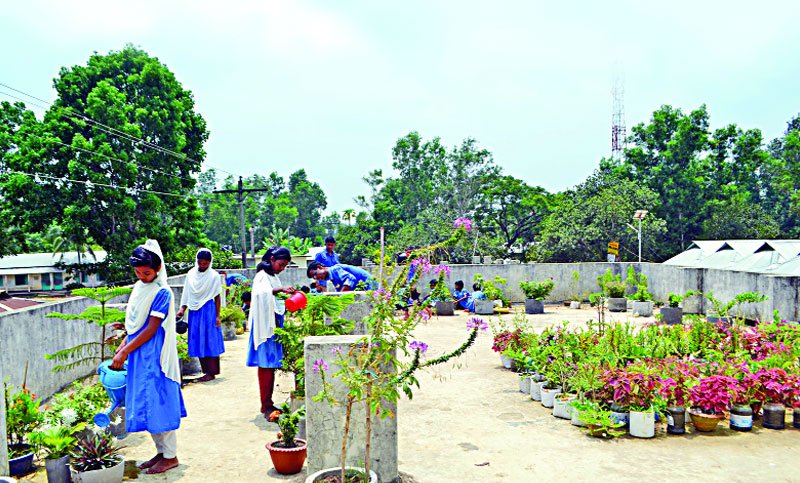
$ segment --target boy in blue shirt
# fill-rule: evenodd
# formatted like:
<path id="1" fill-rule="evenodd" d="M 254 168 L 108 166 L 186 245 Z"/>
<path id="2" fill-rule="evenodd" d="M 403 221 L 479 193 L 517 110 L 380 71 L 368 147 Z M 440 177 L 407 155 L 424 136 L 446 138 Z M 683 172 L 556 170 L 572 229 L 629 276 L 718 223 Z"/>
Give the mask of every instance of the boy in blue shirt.
<path id="1" fill-rule="evenodd" d="M 473 300 L 486 300 L 486 297 L 481 290 L 481 287 L 479 283 L 474 283 L 472 287 L 473 291 L 472 296 Z"/>
<path id="2" fill-rule="evenodd" d="M 325 239 L 325 250 L 318 252 L 315 256 L 314 261 L 325 267 L 331 267 L 340 263 L 338 255 L 334 250 L 336 245 L 334 237 L 329 235 Z M 327 282 L 324 280 L 318 280 L 316 283 L 317 292 L 322 293 L 327 290 Z"/>
<path id="3" fill-rule="evenodd" d="M 312 262 L 307 269 L 307 275 L 312 278 L 318 281 L 329 280 L 333 283 L 335 290 L 343 292 L 359 289 L 366 290 L 373 290 L 377 288 L 377 284 L 370 273 L 363 269 L 351 265 L 341 264 L 336 264 L 330 267 L 326 267 L 316 262 Z"/>
<path id="4" fill-rule="evenodd" d="M 460 307 L 474 313 L 474 302 L 469 291 L 464 290 L 464 282 L 460 280 L 455 282 L 455 289 L 453 292 L 453 297 L 455 300 L 456 307 Z"/>

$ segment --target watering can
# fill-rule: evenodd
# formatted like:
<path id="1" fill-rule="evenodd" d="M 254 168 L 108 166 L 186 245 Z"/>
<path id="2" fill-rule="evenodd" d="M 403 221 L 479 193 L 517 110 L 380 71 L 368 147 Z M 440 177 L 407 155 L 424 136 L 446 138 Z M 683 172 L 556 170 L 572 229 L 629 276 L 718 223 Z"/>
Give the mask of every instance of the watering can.
<path id="1" fill-rule="evenodd" d="M 118 370 L 110 367 L 112 360 L 107 360 L 100 363 L 97 371 L 99 376 L 99 380 L 105 389 L 112 404 L 108 411 L 97 413 L 94 417 L 94 423 L 100 427 L 107 427 L 110 423 L 110 415 L 117 407 L 124 406 L 127 374 L 127 360 L 124 364 L 123 368 Z"/>
<path id="2" fill-rule="evenodd" d="M 305 295 L 302 291 L 295 291 L 289 298 L 285 300 L 285 305 L 286 309 L 290 312 L 294 312 L 301 309 L 305 308 L 307 305 L 307 299 Z"/>

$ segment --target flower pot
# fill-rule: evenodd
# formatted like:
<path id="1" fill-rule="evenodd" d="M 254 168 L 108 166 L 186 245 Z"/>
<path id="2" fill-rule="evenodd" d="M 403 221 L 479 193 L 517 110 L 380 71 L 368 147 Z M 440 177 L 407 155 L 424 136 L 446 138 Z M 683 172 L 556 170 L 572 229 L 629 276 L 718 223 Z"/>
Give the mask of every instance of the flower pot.
<path id="1" fill-rule="evenodd" d="M 615 423 L 620 424 L 620 423 L 627 426 L 629 423 L 629 412 L 627 408 L 617 403 L 612 403 L 610 406 L 611 416 Z"/>
<path id="2" fill-rule="evenodd" d="M 477 255 L 473 255 L 471 258 L 472 262 L 472 264 L 481 264 L 481 256 Z"/>
<path id="3" fill-rule="evenodd" d="M 639 438 L 651 438 L 655 436 L 655 412 L 651 409 L 648 411 L 630 411 L 629 416 L 629 432 L 631 436 Z"/>
<path id="4" fill-rule="evenodd" d="M 778 403 L 766 402 L 763 407 L 763 415 L 762 426 L 771 429 L 785 429 L 785 405 Z"/>
<path id="5" fill-rule="evenodd" d="M 734 404 L 731 409 L 730 414 L 730 421 L 729 426 L 732 430 L 745 432 L 752 430 L 753 420 L 753 412 L 751 407 L 746 404 Z"/>
<path id="6" fill-rule="evenodd" d="M 202 370 L 198 357 L 191 357 L 188 359 L 180 359 L 181 375 L 184 376 L 197 374 L 201 372 Z"/>
<path id="7" fill-rule="evenodd" d="M 668 325 L 677 325 L 682 323 L 683 309 L 680 307 L 663 307 L 659 310 L 662 316 L 662 322 Z"/>
<path id="8" fill-rule="evenodd" d="M 569 307 L 570 305 L 570 309 L 579 309 L 581 308 L 581 304 L 580 301 L 571 301 Z"/>
<path id="9" fill-rule="evenodd" d="M 71 481 L 69 462 L 69 454 L 56 459 L 46 459 L 45 464 L 48 483 L 70 483 Z"/>
<path id="10" fill-rule="evenodd" d="M 635 300 L 626 298 L 626 310 L 631 311 L 633 310 L 633 305 L 634 301 Z"/>
<path id="11" fill-rule="evenodd" d="M 329 468 L 318 471 L 306 477 L 305 483 L 314 483 L 323 481 L 326 477 L 339 475 L 341 471 L 340 467 L 335 468 Z M 349 467 L 345 467 L 347 472 L 354 472 L 363 474 L 365 468 L 355 467 Z M 369 483 L 378 483 L 378 475 L 372 470 L 370 470 Z"/>
<path id="12" fill-rule="evenodd" d="M 525 299 L 525 314 L 544 314 L 544 306 L 543 301 L 532 299 Z"/>
<path id="13" fill-rule="evenodd" d="M 454 302 L 450 301 L 436 301 L 435 308 L 437 316 L 450 316 L 454 315 Z"/>
<path id="14" fill-rule="evenodd" d="M 793 422 L 792 424 L 794 428 L 800 429 L 800 408 L 795 408 L 793 411 Z"/>
<path id="15" fill-rule="evenodd" d="M 669 406 L 667 409 L 667 433 L 676 435 L 685 434 L 685 408 L 681 406 Z"/>
<path id="16" fill-rule="evenodd" d="M 707 317 L 707 321 L 715 324 L 719 323 L 727 326 L 730 325 L 730 318 L 728 317 L 720 317 L 717 315 L 708 315 Z"/>
<path id="17" fill-rule="evenodd" d="M 14 458 L 8 460 L 9 470 L 9 476 L 15 476 L 27 474 L 33 470 L 33 462 L 34 454 L 31 450 L 31 446 L 27 444 L 23 444 L 21 445 L 9 445 L 8 449 L 11 450 L 11 449 L 23 451 L 31 451 L 18 457 Z"/>
<path id="18" fill-rule="evenodd" d="M 124 459 L 120 458 L 120 462 L 112 467 L 83 472 L 79 472 L 72 468 L 71 469 L 72 483 L 117 483 L 122 482 L 124 471 Z"/>
<path id="19" fill-rule="evenodd" d="M 526 394 L 530 394 L 531 388 L 531 375 L 528 373 L 521 373 L 519 376 L 519 391 Z"/>
<path id="20" fill-rule="evenodd" d="M 487 264 L 488 265 L 492 264 L 492 257 L 487 255 L 484 255 L 483 258 L 483 264 Z"/>
<path id="21" fill-rule="evenodd" d="M 476 314 L 481 315 L 492 315 L 494 312 L 494 301 L 488 300 L 474 300 L 474 309 Z"/>
<path id="22" fill-rule="evenodd" d="M 286 448 L 275 445 L 283 442 L 281 440 L 270 442 L 265 445 L 268 450 L 275 470 L 280 474 L 286 475 L 299 473 L 302 469 L 306 459 L 307 453 L 307 445 L 305 440 L 294 438 L 298 446 L 291 448 Z"/>
<path id="23" fill-rule="evenodd" d="M 623 297 L 619 298 L 608 298 L 607 303 L 609 312 L 625 312 L 627 309 L 627 299 Z"/>
<path id="24" fill-rule="evenodd" d="M 634 316 L 649 317 L 653 315 L 653 301 L 634 301 L 632 309 Z"/>
<path id="25" fill-rule="evenodd" d="M 532 381 L 531 386 L 530 396 L 532 400 L 541 401 L 542 395 L 541 388 L 545 381 Z"/>
<path id="26" fill-rule="evenodd" d="M 571 424 L 580 427 L 584 427 L 587 425 L 582 421 L 580 420 L 579 415 L 579 411 L 578 411 L 573 408 L 571 411 Z"/>
<path id="27" fill-rule="evenodd" d="M 223 339 L 226 341 L 231 341 L 236 339 L 236 326 L 234 321 L 225 320 L 221 322 L 221 327 L 223 335 Z"/>
<path id="28" fill-rule="evenodd" d="M 509 357 L 501 353 L 500 356 L 501 362 L 504 368 L 509 369 L 511 369 L 513 360 Z"/>
<path id="29" fill-rule="evenodd" d="M 561 387 L 557 386 L 554 388 L 547 388 L 543 386 L 541 390 L 541 395 L 542 397 L 541 402 L 544 407 L 550 408 L 554 407 L 555 400 L 555 396 L 561 392 Z"/>
<path id="30" fill-rule="evenodd" d="M 553 416 L 558 418 L 565 419 L 571 419 L 571 408 L 568 404 L 577 397 L 573 394 L 558 394 L 555 398 L 552 412 Z"/>
<path id="31" fill-rule="evenodd" d="M 724 414 L 709 414 L 703 413 L 696 409 L 693 408 L 689 410 L 690 417 L 694 427 L 697 431 L 704 432 L 713 432 L 716 428 L 720 420 L 724 419 Z"/>

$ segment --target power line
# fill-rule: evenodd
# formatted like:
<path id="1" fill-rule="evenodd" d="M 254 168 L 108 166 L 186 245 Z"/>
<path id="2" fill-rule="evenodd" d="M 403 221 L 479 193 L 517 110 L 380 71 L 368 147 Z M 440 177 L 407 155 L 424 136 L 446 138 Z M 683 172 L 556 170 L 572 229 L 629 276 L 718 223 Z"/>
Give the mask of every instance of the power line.
<path id="1" fill-rule="evenodd" d="M 115 186 L 108 184 L 84 180 L 76 180 L 67 178 L 57 177 L 36 173 L 31 173 L 9 170 L 2 174 L 16 174 L 23 175 L 35 178 L 39 177 L 59 181 L 81 184 L 88 186 L 89 187 L 100 186 L 125 191 L 134 191 L 151 193 L 161 195 L 185 198 L 189 195 L 184 195 L 137 188 Z"/>
<path id="2" fill-rule="evenodd" d="M 71 118 L 78 118 L 90 123 L 93 123 L 97 129 L 112 135 L 123 138 L 129 141 L 143 146 L 152 149 L 158 150 L 165 154 L 181 159 L 185 159 L 200 165 L 202 163 L 188 156 L 157 145 L 119 130 L 95 120 L 78 111 L 69 105 L 64 108 L 71 112 Z M 0 85 L 28 97 L 52 106 L 54 104 L 1 82 Z M 19 100 L 30 103 L 30 102 L 13 95 L 0 91 L 0 93 Z M 213 168 L 219 171 L 235 176 L 236 174 L 220 168 Z M 37 105 L 41 109 L 47 110 L 48 109 Z M 103 126 L 105 129 L 97 126 Z"/>

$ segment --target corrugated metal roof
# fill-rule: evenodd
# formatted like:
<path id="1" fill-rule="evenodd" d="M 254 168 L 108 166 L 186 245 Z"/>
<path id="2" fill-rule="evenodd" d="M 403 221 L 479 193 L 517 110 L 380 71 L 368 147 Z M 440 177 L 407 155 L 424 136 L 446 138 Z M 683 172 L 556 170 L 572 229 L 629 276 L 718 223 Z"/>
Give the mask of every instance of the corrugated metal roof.
<path id="1" fill-rule="evenodd" d="M 61 260 L 61 253 L 54 255 L 51 253 L 35 253 L 31 254 L 23 254 L 7 256 L 0 258 L 0 269 L 19 269 L 23 268 L 27 269 L 35 267 L 52 267 Z M 92 263 L 105 261 L 106 255 L 106 251 L 95 251 L 93 256 L 88 253 L 81 254 L 81 261 L 85 263 Z M 74 264 L 78 263 L 78 256 L 77 252 L 63 252 L 63 263 L 70 264 Z M 36 272 L 27 272 L 30 273 L 38 273 Z"/>
<path id="2" fill-rule="evenodd" d="M 687 250 L 667 260 L 663 264 L 700 268 L 708 268 L 763 273 L 779 275 L 793 275 L 800 276 L 800 240 L 694 240 Z"/>

